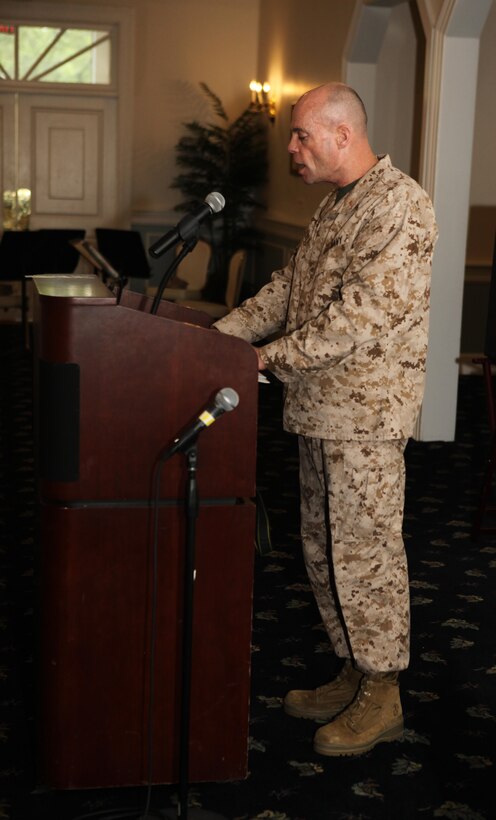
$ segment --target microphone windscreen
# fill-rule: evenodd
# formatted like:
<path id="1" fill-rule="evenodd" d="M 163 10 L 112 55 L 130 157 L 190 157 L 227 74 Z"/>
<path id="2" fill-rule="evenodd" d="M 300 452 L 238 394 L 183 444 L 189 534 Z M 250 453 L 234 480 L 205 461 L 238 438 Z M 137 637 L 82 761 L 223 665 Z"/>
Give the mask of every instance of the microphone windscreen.
<path id="1" fill-rule="evenodd" d="M 218 213 L 224 208 L 225 204 L 225 199 L 221 193 L 217 192 L 211 192 L 206 196 L 205 201 L 210 208 L 213 213 Z"/>
<path id="2" fill-rule="evenodd" d="M 233 389 L 228 387 L 224 388 L 217 393 L 215 397 L 215 404 L 220 407 L 225 411 L 230 411 L 234 409 L 238 405 L 239 401 L 239 394 Z"/>

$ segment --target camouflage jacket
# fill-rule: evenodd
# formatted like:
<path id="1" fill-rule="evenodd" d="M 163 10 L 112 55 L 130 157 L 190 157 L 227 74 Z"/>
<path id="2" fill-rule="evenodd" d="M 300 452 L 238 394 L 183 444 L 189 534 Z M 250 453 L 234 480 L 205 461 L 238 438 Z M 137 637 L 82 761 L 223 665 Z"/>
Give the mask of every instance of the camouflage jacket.
<path id="1" fill-rule="evenodd" d="M 304 236 L 285 268 L 274 273 L 269 284 L 216 324 L 218 330 L 254 342 L 276 333 L 275 338 L 259 350 L 267 366 L 285 385 L 284 428 L 291 432 L 318 438 L 352 440 L 407 438 L 412 433 L 422 400 L 427 346 L 431 264 L 437 232 L 433 208 L 427 195 L 414 180 L 392 166 L 386 155 L 336 204 L 335 188 L 320 204 Z"/>

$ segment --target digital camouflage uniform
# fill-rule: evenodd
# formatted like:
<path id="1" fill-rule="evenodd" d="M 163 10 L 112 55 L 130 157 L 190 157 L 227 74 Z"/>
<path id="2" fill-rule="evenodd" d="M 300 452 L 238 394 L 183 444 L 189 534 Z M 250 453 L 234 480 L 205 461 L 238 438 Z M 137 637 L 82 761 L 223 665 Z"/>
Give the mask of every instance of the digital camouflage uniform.
<path id="1" fill-rule="evenodd" d="M 404 485 L 404 445 L 414 426 L 422 399 L 426 360 L 431 263 L 437 229 L 430 199 L 414 180 L 392 166 L 389 157 L 385 156 L 336 204 L 336 188 L 323 200 L 286 268 L 275 272 L 260 292 L 214 325 L 220 330 L 254 343 L 276 333 L 276 338 L 259 350 L 267 367 L 285 384 L 284 429 L 299 435 L 302 541 L 309 576 L 325 627 L 339 657 L 351 657 L 364 672 L 400 670 L 407 666 L 409 654 L 409 603 L 407 565 L 402 536 Z"/>

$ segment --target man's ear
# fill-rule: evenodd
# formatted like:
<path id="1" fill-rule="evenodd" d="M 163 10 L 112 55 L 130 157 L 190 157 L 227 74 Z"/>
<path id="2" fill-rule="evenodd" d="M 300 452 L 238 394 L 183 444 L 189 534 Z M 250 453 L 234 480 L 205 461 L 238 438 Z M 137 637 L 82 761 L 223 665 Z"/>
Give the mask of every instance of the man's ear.
<path id="1" fill-rule="evenodd" d="M 339 149 L 347 147 L 350 141 L 351 131 L 349 127 L 345 122 L 337 126 L 336 133 L 336 142 Z"/>

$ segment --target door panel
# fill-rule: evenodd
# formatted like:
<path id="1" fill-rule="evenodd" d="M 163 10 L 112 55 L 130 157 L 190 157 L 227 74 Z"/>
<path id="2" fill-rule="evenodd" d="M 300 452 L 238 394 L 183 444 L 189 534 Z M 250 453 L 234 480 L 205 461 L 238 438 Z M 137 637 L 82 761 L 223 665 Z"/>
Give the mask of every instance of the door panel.
<path id="1" fill-rule="evenodd" d="M 96 216 L 101 210 L 102 204 L 101 200 L 102 180 L 99 169 L 102 152 L 101 136 L 102 132 L 102 111 L 71 112 L 54 109 L 41 109 L 33 107 L 31 111 L 32 134 L 34 135 L 33 156 L 34 165 L 31 176 L 34 181 L 33 207 L 36 215 L 65 213 Z"/>

